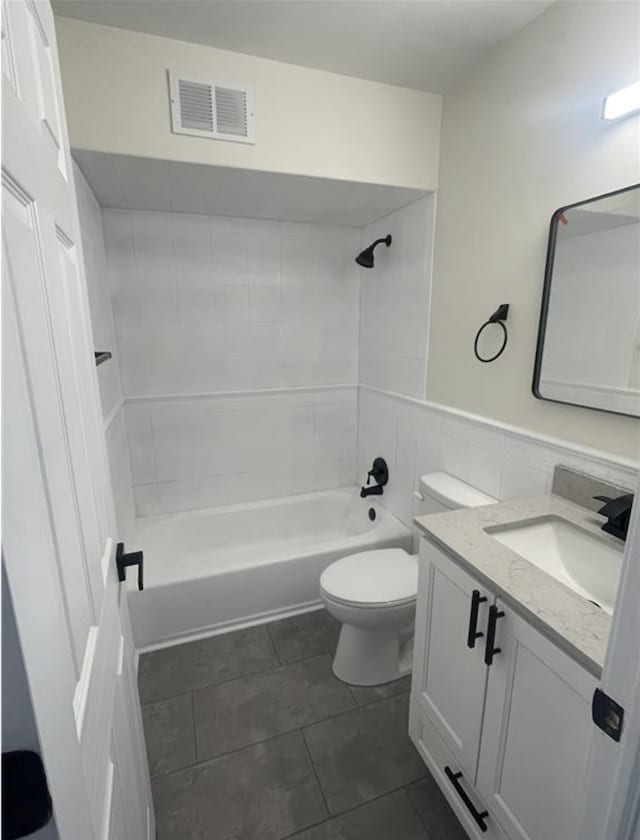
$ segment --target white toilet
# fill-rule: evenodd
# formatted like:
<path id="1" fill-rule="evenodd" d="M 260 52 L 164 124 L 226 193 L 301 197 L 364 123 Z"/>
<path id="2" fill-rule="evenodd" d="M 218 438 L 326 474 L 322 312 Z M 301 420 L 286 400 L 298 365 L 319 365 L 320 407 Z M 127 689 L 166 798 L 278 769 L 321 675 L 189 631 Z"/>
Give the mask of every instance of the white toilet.
<path id="1" fill-rule="evenodd" d="M 338 678 L 352 685 L 380 685 L 394 680 L 410 672 L 413 642 L 413 626 L 417 593 L 418 566 L 416 557 L 399 548 L 388 548 L 357 553 L 337 560 L 326 568 L 320 578 L 320 594 L 326 609 L 343 624 L 333 664 L 333 671 Z M 495 499 L 444 472 L 421 476 L 417 516 L 496 503 Z"/>

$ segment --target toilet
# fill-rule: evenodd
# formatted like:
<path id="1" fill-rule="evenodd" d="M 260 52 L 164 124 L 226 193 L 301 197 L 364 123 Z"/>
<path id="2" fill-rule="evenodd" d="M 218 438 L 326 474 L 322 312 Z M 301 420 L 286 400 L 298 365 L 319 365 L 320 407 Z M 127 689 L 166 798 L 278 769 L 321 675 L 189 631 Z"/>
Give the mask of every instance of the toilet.
<path id="1" fill-rule="evenodd" d="M 411 671 L 414 619 L 418 580 L 417 556 L 398 548 L 387 548 L 356 553 L 339 559 L 326 568 L 320 578 L 321 599 L 329 613 L 343 624 L 333 662 L 333 671 L 339 679 L 349 684 L 365 686 L 379 685 L 395 680 Z M 420 477 L 420 491 L 415 494 L 419 500 L 418 516 L 497 503 L 496 499 L 445 473 L 433 473 Z"/>

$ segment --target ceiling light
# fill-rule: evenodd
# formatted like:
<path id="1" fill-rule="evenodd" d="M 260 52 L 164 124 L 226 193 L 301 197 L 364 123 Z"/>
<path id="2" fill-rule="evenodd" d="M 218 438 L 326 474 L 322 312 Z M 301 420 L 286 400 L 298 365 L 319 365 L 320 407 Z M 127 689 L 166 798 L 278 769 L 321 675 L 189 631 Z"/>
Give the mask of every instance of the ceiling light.
<path id="1" fill-rule="evenodd" d="M 602 118 L 606 120 L 614 120 L 640 110 L 640 81 L 639 81 L 606 97 L 603 108 Z"/>

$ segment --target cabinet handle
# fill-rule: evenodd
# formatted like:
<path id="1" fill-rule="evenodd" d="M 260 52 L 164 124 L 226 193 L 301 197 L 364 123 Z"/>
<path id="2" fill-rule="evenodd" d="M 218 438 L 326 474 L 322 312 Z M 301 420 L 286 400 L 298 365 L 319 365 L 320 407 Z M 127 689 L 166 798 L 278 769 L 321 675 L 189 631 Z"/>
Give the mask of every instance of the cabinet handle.
<path id="1" fill-rule="evenodd" d="M 483 637 L 484 633 L 477 631 L 477 627 L 479 608 L 480 604 L 486 602 L 487 598 L 481 595 L 480 591 L 474 589 L 472 593 L 470 612 L 467 641 L 467 646 L 471 649 L 475 648 L 475 643 L 476 639 Z"/>
<path id="2" fill-rule="evenodd" d="M 484 660 L 487 666 L 492 666 L 494 655 L 501 652 L 501 647 L 495 647 L 496 624 L 499 618 L 504 617 L 504 612 L 499 610 L 497 606 L 493 605 L 489 607 L 489 614 L 486 644 Z"/>
<path id="3" fill-rule="evenodd" d="M 485 820 L 489 815 L 487 810 L 480 812 L 476 809 L 473 803 L 458 780 L 463 776 L 462 771 L 453 772 L 449 766 L 445 766 L 444 771 L 457 793 L 481 831 L 485 833 L 488 829 Z"/>

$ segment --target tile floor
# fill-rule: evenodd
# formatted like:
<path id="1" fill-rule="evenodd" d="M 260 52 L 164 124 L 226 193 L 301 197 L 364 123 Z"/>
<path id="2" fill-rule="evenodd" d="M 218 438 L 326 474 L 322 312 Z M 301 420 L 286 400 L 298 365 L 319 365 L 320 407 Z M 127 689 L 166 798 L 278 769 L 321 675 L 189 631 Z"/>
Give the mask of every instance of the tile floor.
<path id="1" fill-rule="evenodd" d="M 140 660 L 139 683 L 156 814 L 158 840 L 398 840 L 466 840 L 466 836 L 407 735 L 409 678 L 377 688 L 350 687 L 333 677 L 331 663 L 339 626 L 323 610 L 146 654 Z"/>

